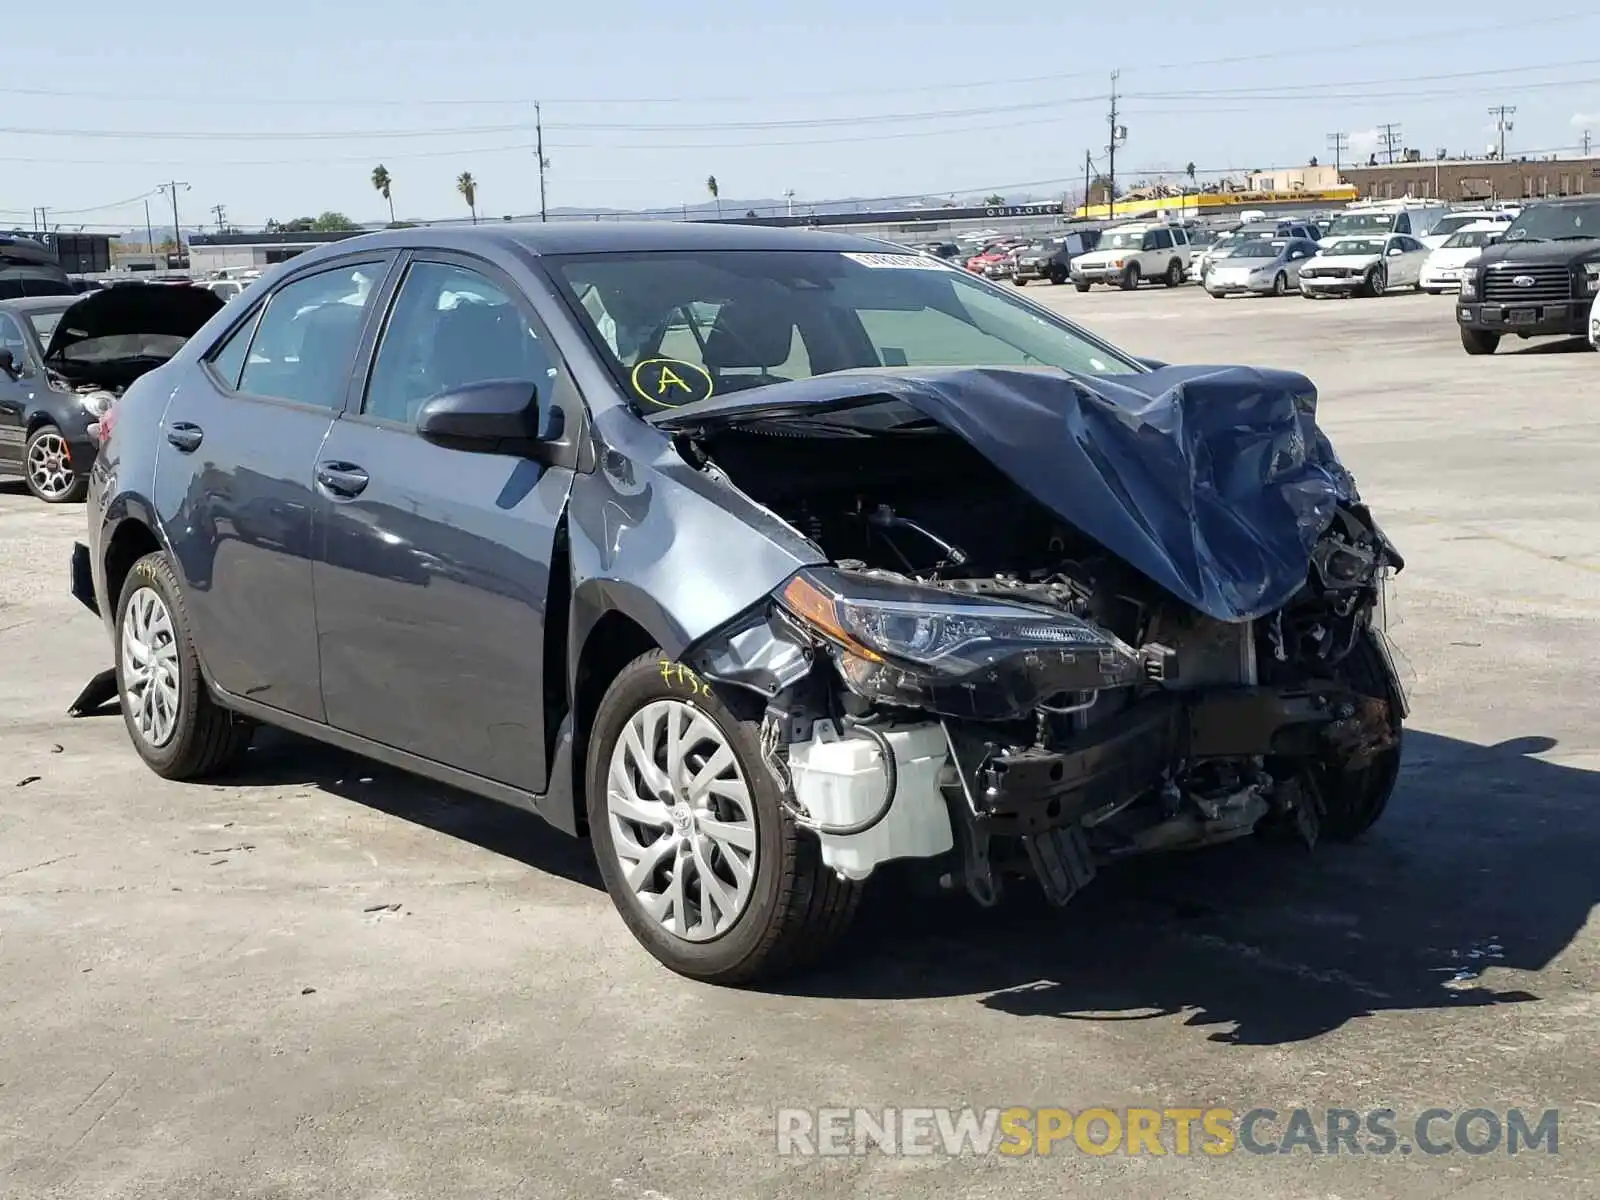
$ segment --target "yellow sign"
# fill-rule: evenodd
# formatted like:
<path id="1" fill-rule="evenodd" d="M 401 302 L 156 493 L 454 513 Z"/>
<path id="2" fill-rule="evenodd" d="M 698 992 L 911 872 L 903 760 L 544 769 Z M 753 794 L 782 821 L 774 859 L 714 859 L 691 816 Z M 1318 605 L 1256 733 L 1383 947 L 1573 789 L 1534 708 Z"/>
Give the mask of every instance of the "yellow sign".
<path id="1" fill-rule="evenodd" d="M 647 402 L 658 407 L 675 408 L 692 402 L 709 398 L 713 394 L 714 384 L 708 372 L 702 367 L 686 361 L 666 358 L 643 359 L 632 369 L 630 380 L 635 392 Z"/>

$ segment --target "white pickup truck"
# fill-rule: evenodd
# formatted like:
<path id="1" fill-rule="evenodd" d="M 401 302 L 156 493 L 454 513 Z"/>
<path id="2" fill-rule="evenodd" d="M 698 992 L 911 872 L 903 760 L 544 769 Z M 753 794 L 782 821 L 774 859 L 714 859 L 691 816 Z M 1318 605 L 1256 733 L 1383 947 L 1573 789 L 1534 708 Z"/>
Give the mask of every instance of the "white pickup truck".
<path id="1" fill-rule="evenodd" d="M 1094 283 L 1118 284 L 1125 290 L 1134 290 L 1145 280 L 1164 282 L 1169 287 L 1176 287 L 1184 281 L 1191 263 L 1192 249 L 1185 229 L 1178 225 L 1137 223 L 1106 230 L 1095 250 L 1072 259 L 1070 271 L 1076 291 L 1087 292 Z"/>

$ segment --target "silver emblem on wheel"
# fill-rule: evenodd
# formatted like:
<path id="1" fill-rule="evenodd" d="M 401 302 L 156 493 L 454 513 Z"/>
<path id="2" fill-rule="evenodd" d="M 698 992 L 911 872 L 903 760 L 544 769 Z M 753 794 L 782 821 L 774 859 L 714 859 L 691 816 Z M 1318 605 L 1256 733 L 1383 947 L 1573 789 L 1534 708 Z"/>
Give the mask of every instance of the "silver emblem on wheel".
<path id="1" fill-rule="evenodd" d="M 628 722 L 611 753 L 607 779 L 607 813 L 612 844 L 630 891 L 643 909 L 665 929 L 688 941 L 708 941 L 729 930 L 748 905 L 756 866 L 757 833 L 747 784 L 725 735 L 704 711 L 681 700 L 658 700 L 643 706 Z"/>
<path id="2" fill-rule="evenodd" d="M 162 596 L 151 587 L 139 587 L 130 598 L 121 628 L 121 667 L 123 702 L 131 726 L 149 749 L 159 749 L 169 742 L 176 731 L 179 696 L 179 667 L 174 622 Z"/>

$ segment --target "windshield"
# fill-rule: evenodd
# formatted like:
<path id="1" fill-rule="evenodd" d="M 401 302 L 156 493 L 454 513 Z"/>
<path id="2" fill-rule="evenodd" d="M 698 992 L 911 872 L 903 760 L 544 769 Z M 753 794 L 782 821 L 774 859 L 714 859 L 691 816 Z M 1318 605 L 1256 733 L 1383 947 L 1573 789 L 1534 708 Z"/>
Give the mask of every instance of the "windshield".
<path id="1" fill-rule="evenodd" d="M 1525 209 L 1506 229 L 1505 241 L 1572 239 L 1577 238 L 1600 238 L 1600 199 L 1590 203 L 1554 204 L 1538 204 Z"/>
<path id="2" fill-rule="evenodd" d="M 1145 234 L 1144 230 L 1109 231 L 1103 236 L 1096 249 L 1101 250 L 1137 250 L 1141 248 Z"/>
<path id="3" fill-rule="evenodd" d="M 1490 239 L 1497 236 L 1500 230 L 1486 230 L 1468 231 L 1464 230 L 1453 234 L 1443 243 L 1443 248 L 1471 248 L 1480 247 L 1490 244 Z"/>
<path id="4" fill-rule="evenodd" d="M 1135 362 L 1059 317 L 922 255 L 820 251 L 689 251 L 544 257 L 629 399 L 653 407 L 677 407 L 692 400 L 844 370 L 881 367 L 1042 366 L 1083 373 L 1130 374 L 1142 370 Z"/>
<path id="5" fill-rule="evenodd" d="M 1483 213 L 1450 215 L 1443 217 L 1427 232 L 1431 235 L 1442 235 L 1453 234 L 1468 225 L 1483 221 L 1488 219 Z"/>
<path id="6" fill-rule="evenodd" d="M 1329 256 L 1361 256 L 1382 255 L 1385 244 L 1383 239 L 1348 238 L 1339 240 L 1327 248 L 1325 254 Z"/>
<path id="7" fill-rule="evenodd" d="M 50 338 L 66 309 L 62 308 L 55 310 L 36 310 L 27 312 L 26 316 L 34 329 L 42 346 L 48 346 Z"/>
<path id="8" fill-rule="evenodd" d="M 1325 232 L 1325 236 L 1336 236 L 1357 233 L 1381 231 L 1389 232 L 1396 219 L 1394 213 L 1346 213 L 1336 217 Z"/>
<path id="9" fill-rule="evenodd" d="M 1236 239 L 1230 243 L 1229 257 L 1243 259 L 1274 259 L 1278 257 L 1287 243 L 1283 240 L 1275 240 L 1259 238 Z"/>

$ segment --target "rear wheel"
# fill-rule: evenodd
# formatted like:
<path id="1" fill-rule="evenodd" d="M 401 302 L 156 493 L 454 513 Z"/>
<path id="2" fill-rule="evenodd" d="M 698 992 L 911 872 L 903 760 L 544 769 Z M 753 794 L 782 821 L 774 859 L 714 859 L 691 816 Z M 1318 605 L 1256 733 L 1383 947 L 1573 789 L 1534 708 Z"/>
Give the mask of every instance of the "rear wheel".
<path id="1" fill-rule="evenodd" d="M 1491 331 L 1478 330 L 1461 327 L 1460 332 L 1461 343 L 1468 355 L 1492 355 L 1498 347 L 1500 335 Z"/>
<path id="2" fill-rule="evenodd" d="M 817 838 L 797 828 L 760 753 L 758 718 L 734 712 L 714 689 L 655 650 L 633 661 L 613 682 L 596 714 L 587 767 L 587 807 L 594 850 L 607 890 L 628 928 L 653 956 L 673 971 L 703 981 L 733 986 L 771 978 L 817 958 L 848 925 L 860 896 L 861 884 L 842 879 L 823 865 Z"/>
<path id="3" fill-rule="evenodd" d="M 1170 262 L 1164 277 L 1164 281 L 1167 287 L 1178 287 L 1183 281 L 1183 268 L 1180 260 L 1175 259 Z"/>
<path id="4" fill-rule="evenodd" d="M 26 486 L 36 498 L 51 504 L 75 503 L 83 500 L 87 492 L 87 478 L 78 478 L 71 459 L 70 445 L 57 426 L 45 422 L 28 437 L 24 452 Z"/>
<path id="5" fill-rule="evenodd" d="M 202 677 L 190 620 L 173 570 L 161 552 L 141 557 L 131 569 L 118 600 L 115 628 L 116 679 L 125 723 L 136 751 L 151 769 L 164 778 L 181 780 L 205 778 L 235 763 L 249 746 L 254 726 L 215 704 Z"/>
<path id="6" fill-rule="evenodd" d="M 1013 282 L 1015 286 L 1020 287 L 1026 286 L 1028 280 L 1019 276 L 1013 276 Z"/>
<path id="7" fill-rule="evenodd" d="M 1140 283 L 1141 272 L 1138 263 L 1131 263 L 1125 269 L 1121 277 L 1120 285 L 1123 290 L 1136 290 Z"/>
<path id="8" fill-rule="evenodd" d="M 1067 281 L 1067 273 L 1059 267 L 1052 267 L 1049 272 L 1049 282 L 1053 285 L 1059 285 Z"/>

